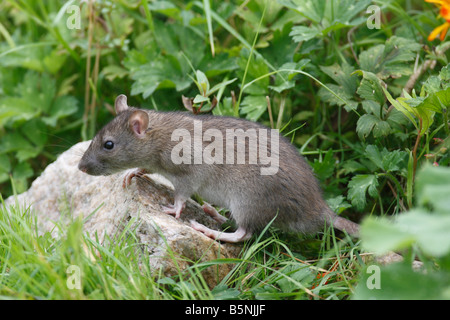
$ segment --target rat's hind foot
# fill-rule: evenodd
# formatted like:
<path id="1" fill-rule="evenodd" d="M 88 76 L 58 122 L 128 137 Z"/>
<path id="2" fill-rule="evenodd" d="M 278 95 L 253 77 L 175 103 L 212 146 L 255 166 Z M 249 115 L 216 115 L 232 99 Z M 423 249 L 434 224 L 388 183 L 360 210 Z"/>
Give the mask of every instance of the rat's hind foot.
<path id="1" fill-rule="evenodd" d="M 209 228 L 193 220 L 190 221 L 190 222 L 193 229 L 198 231 L 215 240 L 233 243 L 241 242 L 250 238 L 252 234 L 241 227 L 238 228 L 235 232 L 231 233 L 220 232 Z"/>
<path id="2" fill-rule="evenodd" d="M 180 217 L 181 213 L 184 209 L 186 205 L 186 201 L 184 198 L 177 196 L 175 196 L 175 201 L 173 205 L 163 206 L 162 207 L 164 212 L 171 215 L 174 215 L 177 220 Z"/>
<path id="3" fill-rule="evenodd" d="M 149 172 L 145 169 L 137 168 L 127 173 L 124 178 L 123 183 L 123 188 L 127 188 L 131 183 L 132 179 L 135 177 L 141 177 L 147 173 Z"/>
<path id="4" fill-rule="evenodd" d="M 205 213 L 207 214 L 211 217 L 216 221 L 221 224 L 225 223 L 228 219 L 225 217 L 219 214 L 217 210 L 213 207 L 207 203 L 205 202 L 202 207 Z"/>

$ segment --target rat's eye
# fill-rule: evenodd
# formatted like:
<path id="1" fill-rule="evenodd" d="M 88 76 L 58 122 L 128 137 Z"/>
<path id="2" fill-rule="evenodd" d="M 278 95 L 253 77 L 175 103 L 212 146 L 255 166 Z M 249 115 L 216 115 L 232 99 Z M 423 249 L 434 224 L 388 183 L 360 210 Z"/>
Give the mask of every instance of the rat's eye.
<path id="1" fill-rule="evenodd" d="M 106 141 L 104 144 L 104 148 L 108 150 L 110 150 L 114 148 L 114 143 L 111 141 Z"/>

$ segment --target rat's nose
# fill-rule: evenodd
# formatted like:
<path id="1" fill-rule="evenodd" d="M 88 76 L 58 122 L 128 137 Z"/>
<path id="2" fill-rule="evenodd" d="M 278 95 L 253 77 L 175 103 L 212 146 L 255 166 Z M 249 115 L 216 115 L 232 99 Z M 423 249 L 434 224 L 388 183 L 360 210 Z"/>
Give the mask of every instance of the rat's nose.
<path id="1" fill-rule="evenodd" d="M 78 166 L 78 169 L 83 172 L 86 173 L 87 173 L 87 166 L 83 166 L 81 163 L 81 161 Z"/>

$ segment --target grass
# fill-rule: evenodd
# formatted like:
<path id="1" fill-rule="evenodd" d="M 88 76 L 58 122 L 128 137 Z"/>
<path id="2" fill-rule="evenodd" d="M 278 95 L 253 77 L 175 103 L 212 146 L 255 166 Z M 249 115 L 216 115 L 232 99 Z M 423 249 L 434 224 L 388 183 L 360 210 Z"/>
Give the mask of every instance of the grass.
<path id="1" fill-rule="evenodd" d="M 82 229 L 83 220 L 75 219 L 67 225 L 56 225 L 54 231 L 61 236 L 54 236 L 50 233 L 40 234 L 37 227 L 37 222 L 29 208 L 8 207 L 2 202 L 0 213 L 0 299 L 149 299 L 153 300 L 230 299 L 342 299 L 350 296 L 361 261 L 357 259 L 358 245 L 348 241 L 341 241 L 328 232 L 318 238 L 281 234 L 271 230 L 245 243 L 238 259 L 221 259 L 200 263 L 193 261 L 191 267 L 186 270 L 179 270 L 175 276 L 167 277 L 159 270 L 151 270 L 144 245 L 138 242 L 131 227 L 133 221 L 119 234 L 100 243 L 95 235 L 85 234 Z M 209 288 L 200 271 L 208 267 L 232 263 L 233 270 L 214 288 Z M 76 273 L 79 269 L 81 289 L 74 288 Z"/>

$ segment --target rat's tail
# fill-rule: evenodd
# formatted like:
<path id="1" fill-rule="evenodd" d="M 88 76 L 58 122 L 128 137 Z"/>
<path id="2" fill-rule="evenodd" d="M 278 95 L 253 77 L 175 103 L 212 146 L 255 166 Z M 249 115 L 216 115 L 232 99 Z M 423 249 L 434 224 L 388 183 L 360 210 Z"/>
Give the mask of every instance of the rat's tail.
<path id="1" fill-rule="evenodd" d="M 335 216 L 331 218 L 332 220 L 333 227 L 345 232 L 352 236 L 358 237 L 359 235 L 359 231 L 360 227 L 358 224 L 339 216 Z"/>
<path id="2" fill-rule="evenodd" d="M 347 233 L 352 236 L 357 237 L 359 237 L 359 233 L 360 227 L 358 224 L 351 221 L 342 217 L 338 216 L 327 206 L 326 206 L 325 210 L 325 214 L 327 218 L 327 222 L 329 223 L 335 228 Z"/>

